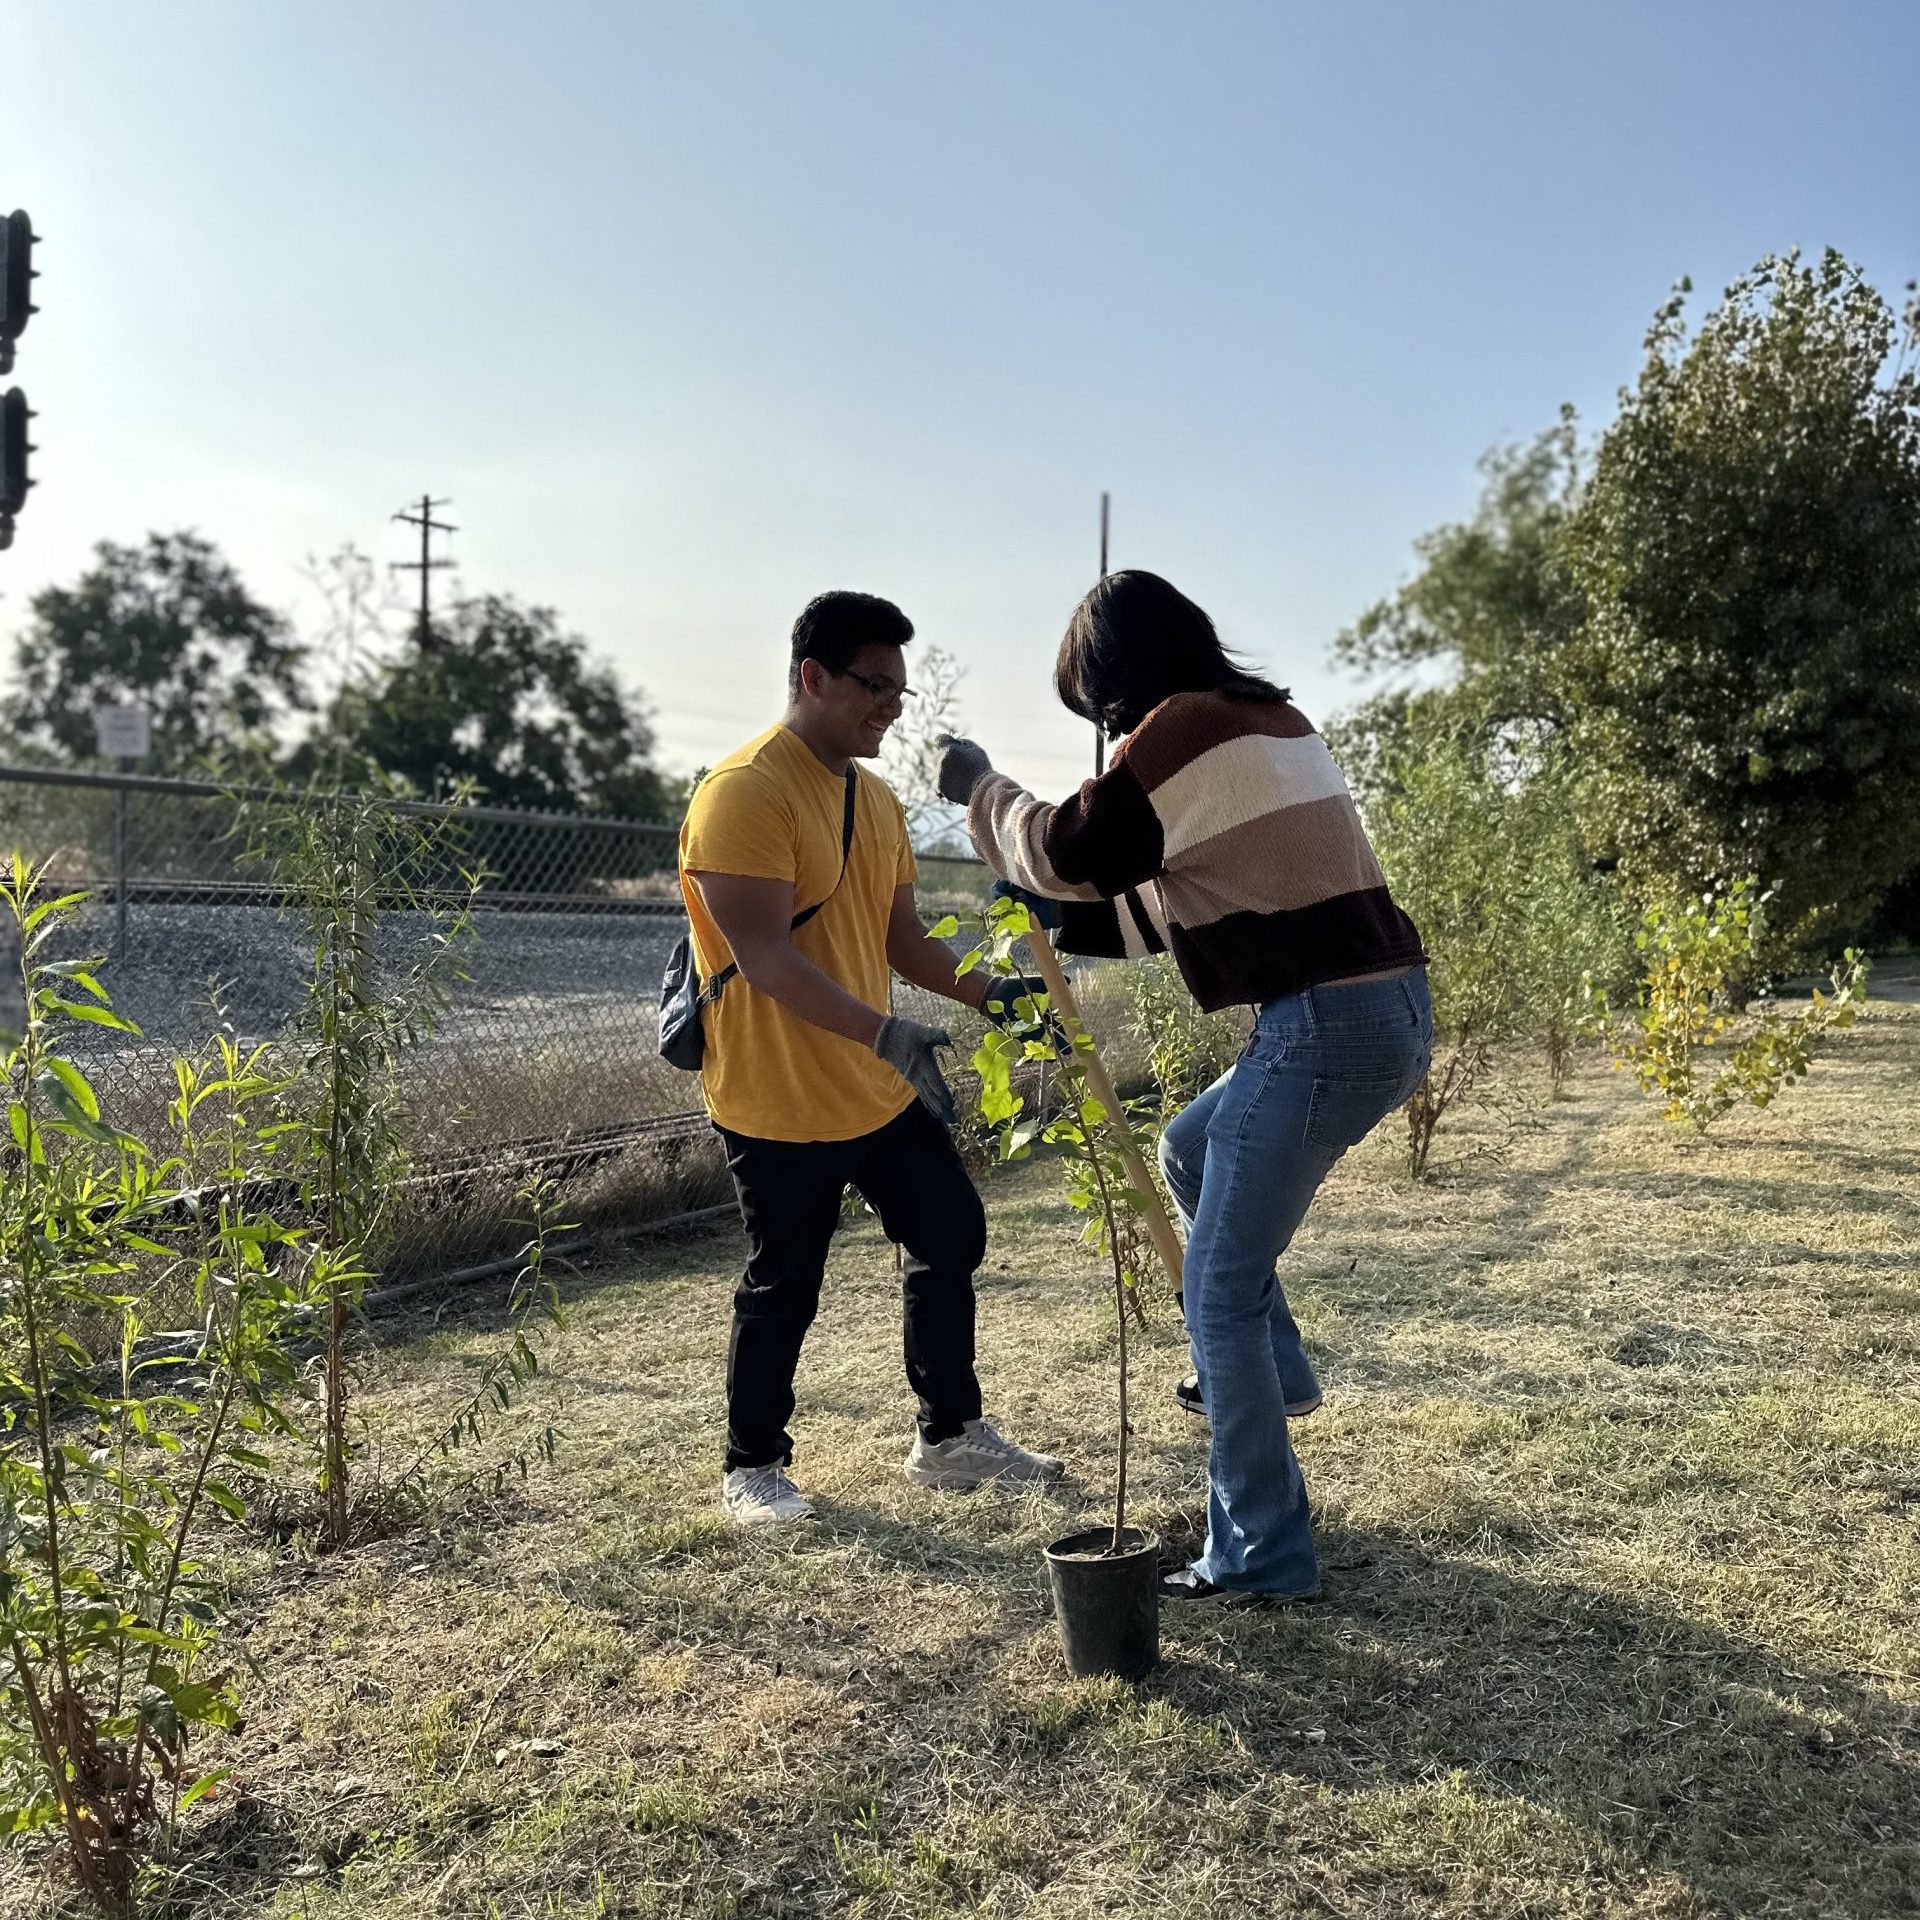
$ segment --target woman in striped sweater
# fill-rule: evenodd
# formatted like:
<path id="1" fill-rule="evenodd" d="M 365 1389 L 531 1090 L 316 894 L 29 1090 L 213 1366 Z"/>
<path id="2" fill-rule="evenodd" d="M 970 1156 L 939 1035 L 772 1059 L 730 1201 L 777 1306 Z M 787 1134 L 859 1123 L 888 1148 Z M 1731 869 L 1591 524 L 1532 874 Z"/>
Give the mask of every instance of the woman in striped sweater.
<path id="1" fill-rule="evenodd" d="M 1057 806 L 1035 799 L 967 740 L 948 741 L 941 762 L 941 792 L 965 807 L 978 852 L 1075 953 L 1127 957 L 1169 950 L 1203 1009 L 1246 1003 L 1257 1009 L 1252 1036 L 1232 1068 L 1165 1128 L 1159 1157 L 1187 1231 L 1185 1310 L 1199 1383 L 1212 1424 L 1208 1538 L 1200 1560 L 1163 1577 L 1164 1594 L 1187 1599 L 1310 1598 L 1320 1590 L 1305 1490 L 1286 1420 L 1317 1408 L 1321 1395 L 1275 1268 L 1333 1164 L 1415 1090 L 1429 1067 L 1431 1014 L 1420 935 L 1391 897 L 1346 785 L 1324 743 L 1284 691 L 1235 664 L 1204 611 L 1154 574 L 1132 571 L 1106 576 L 1075 610 L 1057 659 L 1056 683 L 1062 702 L 1119 741 L 1107 770 Z"/>

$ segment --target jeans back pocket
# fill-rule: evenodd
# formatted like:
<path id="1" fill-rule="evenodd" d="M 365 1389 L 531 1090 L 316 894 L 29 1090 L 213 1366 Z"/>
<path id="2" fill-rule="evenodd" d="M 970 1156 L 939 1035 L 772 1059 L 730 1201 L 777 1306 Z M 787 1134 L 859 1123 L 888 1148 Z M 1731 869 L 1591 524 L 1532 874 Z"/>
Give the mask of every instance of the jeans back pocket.
<path id="1" fill-rule="evenodd" d="M 1314 1078 L 1305 1129 L 1305 1146 L 1312 1152 L 1338 1157 L 1360 1142 L 1390 1112 L 1408 1096 L 1404 1074 L 1373 1072 Z"/>

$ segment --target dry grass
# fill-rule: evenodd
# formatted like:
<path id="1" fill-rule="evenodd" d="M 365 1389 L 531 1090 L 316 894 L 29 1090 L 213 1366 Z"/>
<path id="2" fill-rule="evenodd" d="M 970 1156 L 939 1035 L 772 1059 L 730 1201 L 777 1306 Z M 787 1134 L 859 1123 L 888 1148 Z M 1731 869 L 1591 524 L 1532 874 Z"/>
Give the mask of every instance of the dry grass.
<path id="1" fill-rule="evenodd" d="M 189 1834 L 171 1912 L 396 1920 L 436 1915 L 1367 1915 L 1885 1915 L 1920 1910 L 1920 1542 L 1920 1012 L 1875 1010 L 1782 1105 L 1690 1142 L 1597 1065 L 1510 1150 L 1421 1189 L 1403 1183 L 1392 1128 L 1339 1170 L 1289 1260 L 1290 1289 L 1330 1397 L 1299 1433 L 1329 1572 L 1326 1604 L 1283 1614 L 1170 1613 L 1161 1672 L 1141 1688 L 1068 1682 L 1046 1611 L 1038 1548 L 1107 1500 L 1111 1341 L 1092 1268 L 1042 1166 L 996 1184 L 979 1324 L 990 1405 L 1017 1436 L 1069 1456 L 1082 1479 L 1064 1498 L 935 1497 L 900 1479 L 908 1431 L 891 1255 L 868 1225 L 842 1238 L 803 1373 L 797 1472 L 821 1504 L 815 1527 L 769 1540 L 731 1534 L 715 1513 L 721 1370 L 735 1234 L 660 1242 L 581 1289 L 552 1359 L 564 1451 L 512 1498 L 325 1564 L 242 1555 L 234 1568 L 266 1675 L 233 1755 L 241 1781 Z M 1168 1396 L 1185 1355 L 1164 1314 L 1142 1357 L 1138 1514 L 1182 1540 L 1203 1502 L 1202 1437 Z M 416 1428 L 492 1346 L 493 1322 L 467 1302 L 383 1355 L 380 1418 Z"/>

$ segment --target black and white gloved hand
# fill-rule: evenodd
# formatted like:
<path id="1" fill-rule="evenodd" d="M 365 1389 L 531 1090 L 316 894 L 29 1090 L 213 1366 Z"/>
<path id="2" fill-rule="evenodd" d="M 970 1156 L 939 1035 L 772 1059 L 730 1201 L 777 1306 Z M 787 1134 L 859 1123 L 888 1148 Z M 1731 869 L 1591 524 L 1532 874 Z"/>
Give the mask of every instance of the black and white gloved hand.
<path id="1" fill-rule="evenodd" d="M 936 1060 L 936 1048 L 952 1044 L 946 1030 L 927 1026 L 900 1016 L 885 1017 L 873 1042 L 875 1055 L 895 1068 L 914 1090 L 923 1105 L 946 1127 L 953 1127 L 957 1116 L 954 1098 Z"/>
<path id="2" fill-rule="evenodd" d="M 983 1017 L 997 1027 L 1006 1028 L 1039 1025 L 1039 1020 L 1029 1012 L 1023 1013 L 1018 1005 L 1019 1000 L 1045 995 L 1047 989 L 1044 981 L 1036 977 L 1010 975 L 992 980 L 988 986 L 980 1008 Z"/>
<path id="3" fill-rule="evenodd" d="M 969 803 L 975 786 L 992 768 L 986 752 L 976 743 L 962 737 L 942 733 L 933 744 L 941 751 L 937 769 L 937 787 L 942 798 L 953 804 L 964 806 Z"/>
<path id="4" fill-rule="evenodd" d="M 1043 979 L 1015 975 L 997 979 L 990 984 L 979 1011 L 991 1024 L 1022 1039 L 1031 1039 L 1051 1046 L 1057 1057 L 1065 1058 L 1073 1053 L 1072 1039 L 1056 1012 L 1050 1007 L 1042 1014 L 1035 1012 L 1035 1003 L 1049 993 Z M 1023 1000 L 1028 1003 L 1024 1012 L 1019 1003 Z"/>

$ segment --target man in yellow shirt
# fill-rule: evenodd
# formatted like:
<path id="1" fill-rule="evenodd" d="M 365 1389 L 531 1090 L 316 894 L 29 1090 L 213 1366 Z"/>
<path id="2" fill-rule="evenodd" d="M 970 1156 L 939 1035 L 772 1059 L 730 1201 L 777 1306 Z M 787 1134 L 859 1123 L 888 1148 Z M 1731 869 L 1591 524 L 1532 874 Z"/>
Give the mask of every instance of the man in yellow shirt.
<path id="1" fill-rule="evenodd" d="M 914 628 L 897 606 L 871 595 L 837 591 L 813 599 L 793 627 L 787 711 L 781 721 L 720 762 L 697 788 L 680 837 L 680 878 L 701 982 L 734 963 L 739 971 L 704 1009 L 703 1090 L 738 1192 L 750 1253 L 735 1299 L 728 1362 L 728 1435 L 722 1494 L 730 1516 L 745 1526 L 804 1519 L 812 1510 L 789 1476 L 794 1377 L 847 1184 L 856 1186 L 904 1254 L 904 1342 L 907 1374 L 918 1401 L 918 1430 L 904 1465 L 908 1479 L 943 1490 L 1057 1475 L 1061 1463 L 1015 1446 L 985 1420 L 974 1364 L 974 1272 L 985 1250 L 984 1211 L 951 1141 L 952 1099 L 935 1057 L 947 1033 L 889 1013 L 890 974 L 1004 1020 L 1024 984 L 955 978 L 952 951 L 925 934 L 914 903 L 916 871 L 902 807 L 885 782 L 854 763 L 875 756 L 909 693 L 902 651 Z"/>

